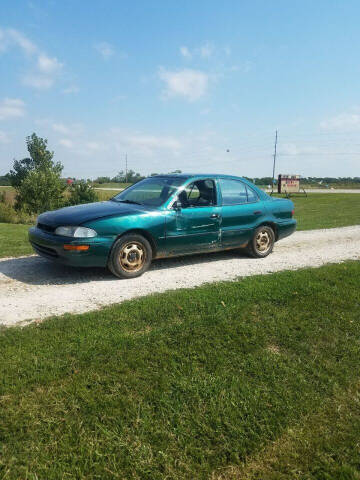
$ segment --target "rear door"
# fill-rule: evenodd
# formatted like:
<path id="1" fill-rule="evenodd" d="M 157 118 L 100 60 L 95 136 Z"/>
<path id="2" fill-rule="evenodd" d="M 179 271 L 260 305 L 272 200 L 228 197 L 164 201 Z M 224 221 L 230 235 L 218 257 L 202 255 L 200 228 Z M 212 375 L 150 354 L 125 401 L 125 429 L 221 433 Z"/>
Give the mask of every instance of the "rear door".
<path id="1" fill-rule="evenodd" d="M 220 234 L 221 238 L 221 246 L 225 247 L 233 247 L 240 246 L 250 240 L 254 230 L 260 222 L 265 213 L 263 203 L 259 198 L 255 191 L 239 180 L 229 179 L 219 179 L 219 183 L 221 194 L 221 230 Z"/>
<path id="2" fill-rule="evenodd" d="M 178 206 L 169 211 L 166 220 L 166 245 L 168 254 L 183 254 L 210 250 L 219 246 L 220 224 L 220 209 L 215 179 L 202 179 L 189 183 L 186 187 L 177 197 Z"/>

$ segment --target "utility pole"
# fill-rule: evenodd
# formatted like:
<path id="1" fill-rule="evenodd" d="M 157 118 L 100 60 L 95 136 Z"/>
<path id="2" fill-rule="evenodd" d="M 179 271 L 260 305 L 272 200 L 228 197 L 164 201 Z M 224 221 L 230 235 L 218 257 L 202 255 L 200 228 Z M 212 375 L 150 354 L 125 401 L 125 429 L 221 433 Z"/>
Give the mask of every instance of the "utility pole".
<path id="1" fill-rule="evenodd" d="M 127 180 L 128 175 L 127 170 L 128 172 L 127 165 L 127 152 L 125 155 L 125 183 L 128 183 Z"/>
<path id="2" fill-rule="evenodd" d="M 276 130 L 275 135 L 274 153 L 273 156 L 273 166 L 272 183 L 272 189 L 271 193 L 273 193 L 274 182 L 275 170 L 276 159 L 277 151 L 278 132 L 278 131 L 279 130 Z"/>

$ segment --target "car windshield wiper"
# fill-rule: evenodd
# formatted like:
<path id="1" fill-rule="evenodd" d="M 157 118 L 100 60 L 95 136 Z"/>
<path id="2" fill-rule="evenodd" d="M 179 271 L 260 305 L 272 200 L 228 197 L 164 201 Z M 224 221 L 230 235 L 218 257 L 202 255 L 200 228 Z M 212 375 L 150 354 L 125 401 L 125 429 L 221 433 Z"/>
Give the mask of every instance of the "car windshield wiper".
<path id="1" fill-rule="evenodd" d="M 132 204 L 143 205 L 142 203 L 127 199 L 123 200 L 114 200 L 118 202 Z"/>

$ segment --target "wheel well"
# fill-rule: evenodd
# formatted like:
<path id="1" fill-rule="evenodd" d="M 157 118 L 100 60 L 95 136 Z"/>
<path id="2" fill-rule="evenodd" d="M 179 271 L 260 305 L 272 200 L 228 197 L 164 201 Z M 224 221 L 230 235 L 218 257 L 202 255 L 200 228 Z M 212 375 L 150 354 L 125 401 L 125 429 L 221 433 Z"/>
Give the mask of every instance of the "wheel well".
<path id="1" fill-rule="evenodd" d="M 265 222 L 260 225 L 266 225 L 272 228 L 274 232 L 275 236 L 275 241 L 279 240 L 278 239 L 278 228 L 276 224 L 272 222 Z"/>
<path id="2" fill-rule="evenodd" d="M 156 257 L 157 249 L 155 241 L 151 234 L 145 230 L 141 229 L 132 229 L 127 231 L 126 231 L 119 235 L 118 236 L 116 240 L 120 238 L 125 235 L 134 233 L 141 235 L 147 239 L 151 245 L 153 257 L 154 258 Z"/>

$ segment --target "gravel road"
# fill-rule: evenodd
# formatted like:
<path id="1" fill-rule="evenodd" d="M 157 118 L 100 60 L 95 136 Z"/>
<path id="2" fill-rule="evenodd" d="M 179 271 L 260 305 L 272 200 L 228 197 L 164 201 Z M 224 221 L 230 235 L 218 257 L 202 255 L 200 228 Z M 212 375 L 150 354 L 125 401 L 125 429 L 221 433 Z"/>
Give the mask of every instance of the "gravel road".
<path id="1" fill-rule="evenodd" d="M 321 264 L 340 262 L 347 259 L 360 259 L 360 225 L 334 229 L 297 232 L 293 235 L 277 243 L 272 254 L 264 259 L 251 259 L 236 251 L 231 251 L 155 261 L 150 271 L 138 278 L 130 280 L 117 280 L 104 269 L 75 269 L 54 264 L 36 256 L 0 259 L 0 325 L 24 324 L 53 315 L 59 315 L 67 312 L 79 313 L 97 309 L 103 306 L 156 292 L 187 287 L 192 287 L 208 282 L 223 280 L 231 280 L 237 277 L 269 273 L 281 270 L 320 266 Z"/>

